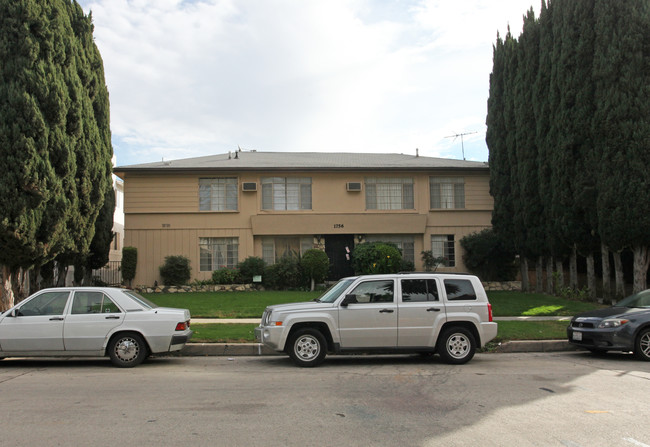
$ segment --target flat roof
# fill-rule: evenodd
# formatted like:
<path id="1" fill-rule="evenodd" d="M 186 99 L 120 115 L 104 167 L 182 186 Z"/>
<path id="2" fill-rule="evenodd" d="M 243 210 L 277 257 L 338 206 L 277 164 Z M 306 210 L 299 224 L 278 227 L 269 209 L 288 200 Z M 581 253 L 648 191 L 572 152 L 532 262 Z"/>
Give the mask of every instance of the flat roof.
<path id="1" fill-rule="evenodd" d="M 197 171 L 348 171 L 373 170 L 489 170 L 488 162 L 481 162 L 400 154 L 356 153 L 289 152 L 232 151 L 234 152 L 200 157 L 172 160 L 165 160 L 158 162 L 114 167 L 115 173 L 138 172 Z"/>

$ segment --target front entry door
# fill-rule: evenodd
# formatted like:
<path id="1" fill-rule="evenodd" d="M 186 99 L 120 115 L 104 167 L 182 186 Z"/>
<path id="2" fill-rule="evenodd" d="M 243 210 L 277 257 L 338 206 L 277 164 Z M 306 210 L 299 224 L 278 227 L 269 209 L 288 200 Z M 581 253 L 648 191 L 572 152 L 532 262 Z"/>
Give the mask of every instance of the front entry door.
<path id="1" fill-rule="evenodd" d="M 354 275 L 354 271 L 352 267 L 351 258 L 351 253 L 354 247 L 354 235 L 324 235 L 325 245 L 325 251 L 330 261 L 330 271 L 327 279 L 331 281 L 336 281 L 341 278 Z"/>

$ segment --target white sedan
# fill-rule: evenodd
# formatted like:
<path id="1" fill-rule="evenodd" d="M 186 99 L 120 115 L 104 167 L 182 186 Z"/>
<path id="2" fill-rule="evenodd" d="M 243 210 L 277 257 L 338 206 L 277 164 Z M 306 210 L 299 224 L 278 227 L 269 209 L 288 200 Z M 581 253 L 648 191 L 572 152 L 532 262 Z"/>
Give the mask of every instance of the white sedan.
<path id="1" fill-rule="evenodd" d="M 159 307 L 132 291 L 118 288 L 75 287 L 44 289 L 34 294 L 0 315 L 0 357 L 109 356 L 114 365 L 121 367 L 132 367 L 138 365 L 149 355 L 181 350 L 191 336 L 189 310 Z"/>

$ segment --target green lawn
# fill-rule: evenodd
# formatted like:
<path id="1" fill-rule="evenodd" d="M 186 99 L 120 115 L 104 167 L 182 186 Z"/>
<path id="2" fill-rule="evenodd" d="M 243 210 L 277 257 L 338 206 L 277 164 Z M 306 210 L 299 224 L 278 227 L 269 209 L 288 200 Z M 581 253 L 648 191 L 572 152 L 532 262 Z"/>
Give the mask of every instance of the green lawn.
<path id="1" fill-rule="evenodd" d="M 603 307 L 595 303 L 568 300 L 544 294 L 534 293 L 508 292 L 500 292 L 494 291 L 488 293 L 489 300 L 492 305 L 494 316 L 571 316 L 581 312 L 598 308 Z"/>
<path id="2" fill-rule="evenodd" d="M 251 292 L 209 292 L 141 294 L 160 306 L 185 308 L 189 309 L 193 318 L 261 318 L 264 309 L 269 305 L 275 304 L 308 301 L 318 298 L 321 292 L 283 291 L 255 291 Z"/>

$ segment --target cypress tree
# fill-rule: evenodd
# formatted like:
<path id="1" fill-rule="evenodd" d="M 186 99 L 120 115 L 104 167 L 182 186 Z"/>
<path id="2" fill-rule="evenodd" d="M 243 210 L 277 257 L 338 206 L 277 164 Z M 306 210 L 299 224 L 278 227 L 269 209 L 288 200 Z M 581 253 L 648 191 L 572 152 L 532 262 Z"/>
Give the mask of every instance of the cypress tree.
<path id="1" fill-rule="evenodd" d="M 624 2 L 599 2 L 596 7 L 596 38 L 594 62 L 596 109 L 593 122 L 594 141 L 599 160 L 599 169 L 597 173 L 597 193 L 598 231 L 605 244 L 615 251 L 630 247 L 634 254 L 634 292 L 647 288 L 647 273 L 650 260 L 650 174 L 648 170 L 650 163 L 650 69 L 650 4 L 643 0 L 632 0 Z"/>
<path id="2" fill-rule="evenodd" d="M 0 262 L 3 280 L 0 308 L 5 309 L 13 305 L 12 280 L 18 270 L 41 265 L 63 253 L 87 249 L 97 215 L 103 203 L 107 171 L 105 157 L 110 152 L 107 95 L 103 81 L 98 85 L 93 70 L 97 68 L 97 59 L 83 59 L 81 35 L 92 41 L 90 18 L 85 19 L 86 27 L 79 32 L 82 12 L 76 1 L 0 0 L 0 139 Z M 106 98 L 105 110 L 99 106 L 102 125 L 98 127 L 93 96 Z M 87 66 L 88 61 L 95 63 L 91 68 Z M 93 150 L 100 143 L 99 152 Z M 97 162 L 99 169 L 91 168 Z"/>

